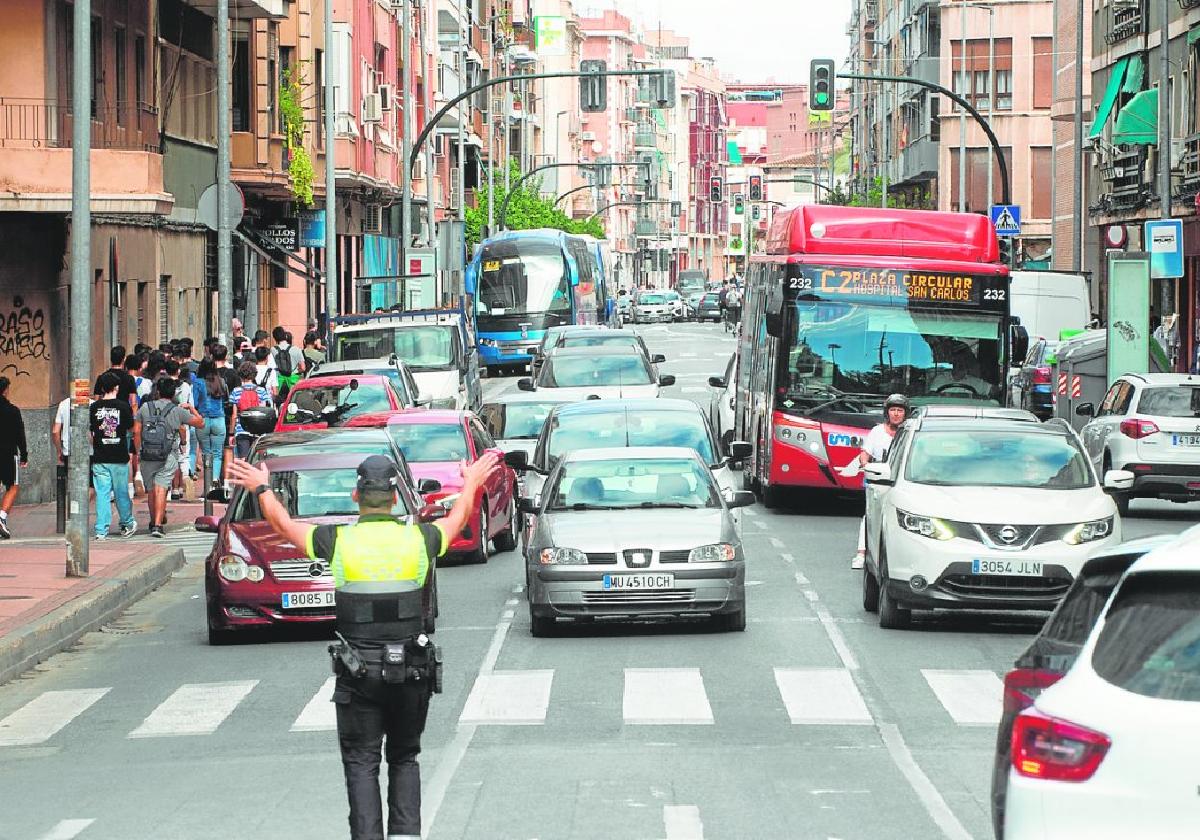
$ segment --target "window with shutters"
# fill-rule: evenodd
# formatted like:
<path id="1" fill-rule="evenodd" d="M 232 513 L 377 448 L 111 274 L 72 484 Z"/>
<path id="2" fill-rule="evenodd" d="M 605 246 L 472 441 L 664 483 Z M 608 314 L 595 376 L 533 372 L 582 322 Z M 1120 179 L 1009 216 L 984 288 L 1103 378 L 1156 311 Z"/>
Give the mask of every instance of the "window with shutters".
<path id="1" fill-rule="evenodd" d="M 1034 108 L 1048 108 L 1052 106 L 1053 90 L 1053 39 L 1046 37 L 1034 37 L 1032 41 L 1032 103 Z"/>
<path id="2" fill-rule="evenodd" d="M 995 110 L 1012 110 L 1012 38 L 984 39 L 966 40 L 966 52 L 964 57 L 962 40 L 951 42 L 951 58 L 953 90 L 966 98 L 972 106 L 981 111 L 988 110 L 990 102 Z M 988 84 L 989 74 L 992 80 L 991 91 Z"/>
<path id="3" fill-rule="evenodd" d="M 1048 219 L 1052 214 L 1052 147 L 1034 147 L 1030 149 L 1031 155 L 1031 163 L 1030 172 L 1031 218 Z"/>
<path id="4" fill-rule="evenodd" d="M 171 275 L 160 275 L 158 287 L 158 307 L 157 342 L 162 343 L 169 340 L 169 290 Z M 139 284 L 139 335 L 146 336 L 144 307 L 141 302 L 144 297 L 144 288 L 147 284 Z"/>

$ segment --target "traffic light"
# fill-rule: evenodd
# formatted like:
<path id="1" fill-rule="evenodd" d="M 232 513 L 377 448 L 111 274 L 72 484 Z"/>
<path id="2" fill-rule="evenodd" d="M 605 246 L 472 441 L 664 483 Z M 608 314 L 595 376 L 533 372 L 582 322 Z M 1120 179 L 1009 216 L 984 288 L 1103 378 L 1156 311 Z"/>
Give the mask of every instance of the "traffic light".
<path id="1" fill-rule="evenodd" d="M 763 180 L 761 175 L 751 175 L 749 178 L 749 201 L 763 201 Z"/>
<path id="2" fill-rule="evenodd" d="M 734 195 L 734 213 L 740 215 L 744 213 L 744 196 L 741 192 Z"/>
<path id="3" fill-rule="evenodd" d="M 830 111 L 834 109 L 835 64 L 832 59 L 813 59 L 810 63 L 809 110 L 815 112 Z"/>
<path id="4" fill-rule="evenodd" d="M 682 204 L 678 201 L 673 201 L 670 205 L 670 210 L 672 218 L 680 218 L 682 211 Z"/>
<path id="5" fill-rule="evenodd" d="M 759 205 L 752 205 L 752 220 L 756 221 L 760 220 L 761 216 L 761 209 Z"/>
<path id="6" fill-rule="evenodd" d="M 580 76 L 580 95 L 581 111 L 588 113 L 604 112 L 607 107 L 607 77 L 599 74 L 606 72 L 607 66 L 605 60 L 583 60 L 580 65 L 580 72 L 586 75 Z"/>
<path id="7" fill-rule="evenodd" d="M 723 185 L 723 178 L 719 176 L 712 176 L 710 179 L 710 202 L 715 203 L 720 203 L 724 201 Z"/>
<path id="8" fill-rule="evenodd" d="M 666 109 L 673 108 L 676 102 L 675 73 L 670 70 L 665 70 L 649 77 L 649 88 L 651 104 L 655 108 Z"/>

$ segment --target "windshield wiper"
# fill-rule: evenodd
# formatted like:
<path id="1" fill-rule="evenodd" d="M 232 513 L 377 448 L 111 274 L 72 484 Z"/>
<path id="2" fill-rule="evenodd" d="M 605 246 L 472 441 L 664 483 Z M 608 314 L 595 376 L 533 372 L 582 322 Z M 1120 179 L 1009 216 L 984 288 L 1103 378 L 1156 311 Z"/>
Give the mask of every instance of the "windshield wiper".
<path id="1" fill-rule="evenodd" d="M 706 506 L 701 504 L 672 502 L 661 502 L 648 501 L 639 503 L 638 507 L 643 508 L 658 508 L 681 509 L 700 509 Z"/>

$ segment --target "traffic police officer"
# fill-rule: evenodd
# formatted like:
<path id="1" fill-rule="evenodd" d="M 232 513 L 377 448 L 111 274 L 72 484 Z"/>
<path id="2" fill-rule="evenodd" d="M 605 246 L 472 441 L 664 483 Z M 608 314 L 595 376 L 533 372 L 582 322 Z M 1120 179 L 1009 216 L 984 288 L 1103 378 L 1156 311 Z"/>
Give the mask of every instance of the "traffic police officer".
<path id="1" fill-rule="evenodd" d="M 354 498 L 361 515 L 355 525 L 315 525 L 294 521 L 272 491 L 267 467 L 234 460 L 229 469 L 234 481 L 258 497 L 263 517 L 280 536 L 305 549 L 310 558 L 327 561 L 334 576 L 340 645 L 331 647 L 337 679 L 333 699 L 337 706 L 337 725 L 350 807 L 351 840 L 384 840 L 379 780 L 380 752 L 385 736 L 388 767 L 388 840 L 419 837 L 421 829 L 419 755 L 430 695 L 440 680 L 440 656 L 423 632 L 422 592 L 432 559 L 444 555 L 450 543 L 476 515 L 481 488 L 500 461 L 491 452 L 465 468 L 462 493 L 446 517 L 432 524 L 410 524 L 391 515 L 398 498 L 399 471 L 389 458 L 373 454 L 360 464 Z"/>

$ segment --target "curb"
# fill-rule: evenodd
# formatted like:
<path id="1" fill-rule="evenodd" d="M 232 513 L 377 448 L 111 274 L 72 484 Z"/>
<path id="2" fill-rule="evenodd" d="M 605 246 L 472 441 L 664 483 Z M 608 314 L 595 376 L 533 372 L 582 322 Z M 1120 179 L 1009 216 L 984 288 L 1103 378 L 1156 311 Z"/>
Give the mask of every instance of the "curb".
<path id="1" fill-rule="evenodd" d="M 137 601 L 167 581 L 173 573 L 185 565 L 183 549 L 173 548 L 152 555 L 123 571 L 119 577 L 104 580 L 94 588 L 43 616 L 17 629 L 0 640 L 0 686 L 8 682 L 55 654 L 72 647 L 79 638 L 109 622 Z"/>

